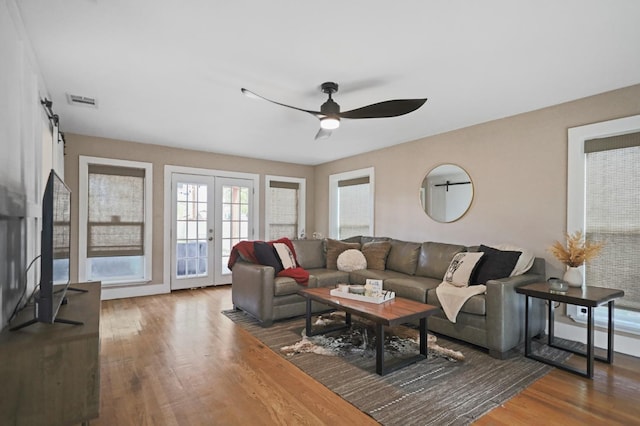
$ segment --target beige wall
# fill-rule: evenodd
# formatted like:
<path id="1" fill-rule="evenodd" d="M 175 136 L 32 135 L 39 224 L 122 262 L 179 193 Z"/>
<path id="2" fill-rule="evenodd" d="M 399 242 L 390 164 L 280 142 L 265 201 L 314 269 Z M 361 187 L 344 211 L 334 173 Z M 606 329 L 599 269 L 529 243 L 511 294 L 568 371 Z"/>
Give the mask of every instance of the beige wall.
<path id="1" fill-rule="evenodd" d="M 248 158 L 180 149 L 72 134 L 65 134 L 66 144 L 65 169 L 65 180 L 74 194 L 78 193 L 79 155 L 150 162 L 153 164 L 153 255 L 152 284 L 160 284 L 163 280 L 164 258 L 164 166 L 169 165 L 260 174 L 260 211 L 264 212 L 264 175 L 269 174 L 303 178 L 307 178 L 307 199 L 306 218 L 307 228 L 310 229 L 315 220 L 312 206 L 314 198 L 313 167 L 272 161 L 267 161 Z M 77 281 L 78 225 L 76 219 L 72 233 L 72 262 L 71 266 L 72 282 Z M 78 218 L 78 197 L 73 197 L 72 214 Z M 260 214 L 260 238 L 264 238 L 264 215 Z"/>
<path id="2" fill-rule="evenodd" d="M 519 115 L 481 124 L 313 167 L 113 140 L 70 134 L 66 134 L 65 178 L 75 193 L 78 189 L 78 155 L 84 155 L 153 162 L 154 168 L 154 236 L 153 283 L 162 281 L 163 260 L 164 170 L 165 164 L 260 174 L 260 211 L 264 212 L 264 174 L 271 174 L 307 178 L 307 234 L 317 231 L 328 236 L 328 182 L 330 174 L 368 167 L 375 167 L 375 234 L 415 241 L 441 241 L 470 245 L 484 243 L 512 243 L 531 249 L 536 255 L 547 258 L 547 272 L 549 276 L 561 274 L 561 265 L 545 250 L 554 240 L 562 238 L 566 225 L 566 198 L 567 128 L 633 115 L 640 114 L 640 84 L 626 88 Z M 434 166 L 448 162 L 455 163 L 466 169 L 474 183 L 474 200 L 467 214 L 457 222 L 444 224 L 433 221 L 421 210 L 418 193 L 423 176 Z M 72 259 L 77 259 L 77 239 L 73 238 Z M 260 230 L 264 231 L 264 217 L 261 213 Z M 73 274 L 77 274 L 77 265 L 72 265 Z M 73 212 L 77 215 L 77 196 Z"/>
<path id="3" fill-rule="evenodd" d="M 328 183 L 330 174 L 368 167 L 375 167 L 375 234 L 413 241 L 438 241 L 473 245 L 483 243 L 513 243 L 533 250 L 537 256 L 546 257 L 548 277 L 561 275 L 561 265 L 545 250 L 557 239 L 562 239 L 566 226 L 567 159 L 567 128 L 640 114 L 640 84 L 623 89 L 430 137 L 317 166 L 315 172 L 316 230 L 328 235 Z M 444 224 L 433 221 L 421 210 L 419 200 L 419 187 L 425 174 L 440 163 L 456 163 L 467 170 L 474 184 L 475 195 L 470 209 L 463 218 L 454 223 Z"/>

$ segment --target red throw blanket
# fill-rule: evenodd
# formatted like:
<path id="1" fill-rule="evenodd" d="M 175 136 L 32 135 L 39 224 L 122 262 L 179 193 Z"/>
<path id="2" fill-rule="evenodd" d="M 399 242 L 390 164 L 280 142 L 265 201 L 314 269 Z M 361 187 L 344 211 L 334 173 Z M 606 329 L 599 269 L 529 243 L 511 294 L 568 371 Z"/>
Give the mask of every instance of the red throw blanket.
<path id="1" fill-rule="evenodd" d="M 308 285 L 309 275 L 308 271 L 307 271 L 298 265 L 297 256 L 292 243 L 289 238 L 283 238 L 276 240 L 266 242 L 272 246 L 275 243 L 283 243 L 287 245 L 291 251 L 298 266 L 294 268 L 285 269 L 276 275 L 279 277 L 289 277 L 295 280 L 297 283 L 305 286 Z M 259 263 L 255 255 L 254 246 L 254 241 L 241 241 L 232 248 L 228 263 L 228 268 L 232 269 L 239 257 L 240 257 L 250 262 L 258 264 Z"/>

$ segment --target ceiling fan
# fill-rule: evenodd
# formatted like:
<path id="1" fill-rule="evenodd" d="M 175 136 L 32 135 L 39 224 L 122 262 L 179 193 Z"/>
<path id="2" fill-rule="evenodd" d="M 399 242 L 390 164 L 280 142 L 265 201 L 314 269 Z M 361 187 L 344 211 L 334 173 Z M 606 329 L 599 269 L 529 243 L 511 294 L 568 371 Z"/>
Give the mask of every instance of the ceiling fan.
<path id="1" fill-rule="evenodd" d="M 414 111 L 421 107 L 427 100 L 427 98 L 419 99 L 406 99 L 390 100 L 376 103 L 348 111 L 340 112 L 340 106 L 332 99 L 332 95 L 338 91 L 338 84 L 333 82 L 326 82 L 321 85 L 321 92 L 328 94 L 328 100 L 321 106 L 320 111 L 312 111 L 280 103 L 266 98 L 244 88 L 240 89 L 242 93 L 251 98 L 264 100 L 278 105 L 308 113 L 314 116 L 320 120 L 320 128 L 314 139 L 322 139 L 330 137 L 333 130 L 339 127 L 341 118 L 356 119 L 394 117 L 403 115 Z"/>

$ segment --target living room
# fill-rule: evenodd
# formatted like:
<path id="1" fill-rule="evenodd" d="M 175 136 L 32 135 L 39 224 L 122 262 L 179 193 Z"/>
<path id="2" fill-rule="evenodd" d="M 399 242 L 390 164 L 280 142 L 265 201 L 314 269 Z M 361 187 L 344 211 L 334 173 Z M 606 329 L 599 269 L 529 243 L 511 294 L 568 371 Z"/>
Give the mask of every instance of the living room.
<path id="1" fill-rule="evenodd" d="M 324 76 L 320 72 L 332 72 L 349 53 L 346 49 L 334 56 L 323 50 L 312 53 L 333 63 L 320 66 L 311 87 L 307 87 L 289 76 L 280 81 L 267 81 L 285 66 L 262 54 L 261 58 L 271 74 L 223 69 L 220 75 L 229 78 L 220 96 L 233 91 L 253 121 L 242 121 L 253 139 L 266 140 L 273 155 L 243 146 L 244 141 L 219 137 L 216 128 L 225 126 L 224 105 L 199 105 L 201 112 L 192 116 L 166 113 L 160 108 L 153 113 L 177 129 L 172 143 L 148 143 L 154 137 L 139 133 L 122 133 L 127 121 L 108 123 L 114 132 L 106 134 L 91 129 L 102 109 L 109 109 L 108 86 L 63 86 L 86 71 L 71 67 L 67 79 L 48 73 L 57 48 L 47 45 L 46 31 L 31 34 L 28 27 L 44 20 L 32 12 L 43 5 L 33 1 L 21 6 L 12 0 L 2 2 L 3 57 L 15 58 L 2 64 L 1 76 L 8 95 L 2 97 L 2 123 L 7 132 L 1 143 L 5 153 L 1 163 L 3 187 L 28 189 L 28 217 L 37 218 L 42 184 L 35 183 L 46 179 L 41 149 L 44 111 L 38 101 L 43 98 L 53 99 L 53 110 L 60 115 L 60 128 L 64 133 L 64 155 L 53 154 L 48 164 L 62 163 L 65 181 L 75 195 L 81 189 L 81 157 L 104 158 L 149 163 L 152 167 L 151 269 L 146 285 L 119 286 L 103 289 L 103 299 L 171 293 L 170 191 L 166 171 L 211 170 L 226 173 L 225 177 L 256 177 L 255 239 L 265 239 L 265 177 L 282 176 L 305 180 L 305 235 L 332 236 L 330 175 L 372 168 L 375 191 L 372 234 L 410 241 L 440 241 L 465 245 L 509 243 L 524 247 L 546 260 L 546 277 L 562 276 L 564 267 L 548 250 L 549 245 L 575 229 L 568 227 L 568 129 L 640 115 L 640 91 L 636 31 L 622 24 L 617 56 L 603 48 L 592 55 L 612 62 L 595 72 L 587 89 L 571 84 L 574 76 L 565 72 L 567 64 L 527 57 L 525 50 L 513 52 L 513 69 L 470 78 L 451 93 L 436 92 L 437 81 L 408 90 L 406 86 L 394 87 L 399 92 L 360 90 L 353 106 L 396 97 L 430 97 L 424 106 L 405 117 L 376 120 L 345 120 L 328 140 L 313 141 L 317 123 L 296 118 L 300 113 L 242 97 L 241 84 L 278 101 L 299 105 L 309 100 L 295 97 L 294 89 L 305 91 L 334 75 Z M 474 196 L 470 208 L 460 220 L 445 224 L 430 219 L 420 207 L 418 194 L 421 181 L 432 168 L 448 162 L 462 166 L 474 183 Z M 437 120 L 443 112 L 432 112 L 446 94 L 461 105 L 472 101 L 466 87 L 485 83 L 488 93 L 478 105 L 489 107 L 502 101 L 505 91 L 519 94 L 516 98 L 533 98 L 540 92 L 560 92 L 564 85 L 573 88 L 551 103 L 516 104 L 512 109 L 495 109 L 492 116 L 475 115 L 461 125 L 432 123 L 428 131 L 397 129 Z M 80 221 L 72 221 L 70 270 L 72 283 L 84 280 L 80 270 Z M 396 142 L 363 148 L 360 138 L 349 148 L 349 140 L 366 126 Z M 97 110 L 67 105 L 65 91 L 77 90 L 100 99 Z M 634 356 L 640 353 L 638 334 L 617 332 L 616 351 Z M 610 20 L 632 16 L 638 6 L 629 2 L 613 2 L 604 7 Z M 211 129 L 210 149 L 203 149 L 188 128 L 201 121 Z M 585 327 L 563 316 L 556 334 L 567 337 L 583 336 Z M 3 291 L 2 323 L 5 327 L 16 297 Z M 38 255 L 36 224 L 30 223 L 28 261 Z M 49 35 L 55 44 L 64 33 L 76 44 L 82 39 L 67 26 Z M 385 85 L 388 74 L 367 74 L 368 86 Z M 537 71 L 525 77 L 507 80 L 506 74 L 518 72 L 531 67 Z M 344 74 L 344 92 L 335 93 L 335 100 L 347 99 L 350 74 Z M 565 55 L 575 61 L 586 54 L 582 44 Z M 72 217 L 80 218 L 80 196 L 72 197 Z M 152 99 L 150 105 L 163 103 L 162 93 L 135 95 Z M 280 127 L 267 139 L 267 121 L 275 119 Z M 425 81 L 433 78 L 423 63 L 415 68 Z M 208 98 L 216 98 L 217 83 L 203 86 Z M 371 50 L 362 54 L 371 68 L 378 65 Z M 153 72 L 151 65 L 136 70 L 138 80 Z M 103 55 L 111 55 L 112 44 L 93 47 Z M 397 79 L 404 79 L 406 63 L 396 64 Z M 326 14 L 329 27 L 333 13 L 339 16 L 344 5 L 336 4 L 337 10 Z M 567 15 L 564 9 L 549 25 L 558 25 Z M 181 104 L 171 105 L 171 111 L 191 102 L 183 92 Z M 149 104 L 138 108 L 141 121 L 147 117 Z M 208 71 L 200 63 L 191 65 L 199 74 Z M 102 7 L 88 2 L 77 2 L 80 8 Z M 342 26 L 355 11 L 345 9 Z M 170 46 L 171 30 L 160 39 Z M 33 290 L 33 271 L 29 272 L 29 291 Z M 317 90 L 314 95 L 321 104 L 325 96 Z M 457 41 L 450 32 L 442 43 Z M 97 82 L 106 75 L 96 74 L 88 78 Z M 300 151 L 300 161 L 291 160 L 294 151 Z M 406 15 L 396 14 L 397 21 L 410 20 Z M 373 22 L 383 25 L 384 20 L 376 14 Z M 402 130 L 404 139 L 396 139 L 394 132 Z M 238 76 L 228 77 L 236 72 L 244 81 L 235 86 Z M 316 8 L 295 11 L 317 14 Z M 280 138 L 294 145 L 278 146 Z M 594 18 L 590 9 L 584 25 Z M 69 6 L 56 5 L 61 14 Z M 547 74 L 561 75 L 547 82 Z M 129 64 L 124 64 L 116 71 L 125 72 Z M 175 74 L 184 69 L 174 63 Z M 296 134 L 292 143 L 286 133 Z M 597 343 L 605 334 L 599 331 Z M 527 10 L 538 7 L 528 3 Z M 303 29 L 296 25 L 290 32 Z M 472 35 L 465 40 L 472 45 Z"/>

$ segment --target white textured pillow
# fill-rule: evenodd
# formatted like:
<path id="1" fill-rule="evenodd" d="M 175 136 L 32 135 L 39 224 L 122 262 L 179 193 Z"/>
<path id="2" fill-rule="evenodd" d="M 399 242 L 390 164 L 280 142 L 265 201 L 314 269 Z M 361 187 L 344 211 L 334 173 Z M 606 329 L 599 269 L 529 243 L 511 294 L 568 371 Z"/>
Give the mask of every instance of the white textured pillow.
<path id="1" fill-rule="evenodd" d="M 464 253 L 459 253 L 454 256 L 444 276 L 444 281 L 452 285 L 459 287 L 468 287 L 470 279 L 477 265 L 484 253 L 480 252 L 462 252 Z"/>
<path id="2" fill-rule="evenodd" d="M 524 249 L 510 244 L 499 244 L 490 246 L 498 250 L 513 251 L 520 251 L 521 253 L 512 272 L 511 272 L 510 276 L 514 276 L 521 275 L 527 272 L 533 265 L 535 259 L 535 255 L 529 250 Z"/>
<path id="3" fill-rule="evenodd" d="M 356 249 L 349 249 L 344 251 L 338 256 L 337 261 L 337 266 L 338 270 L 348 272 L 365 269 L 367 268 L 367 262 L 365 257 L 363 253 Z"/>

